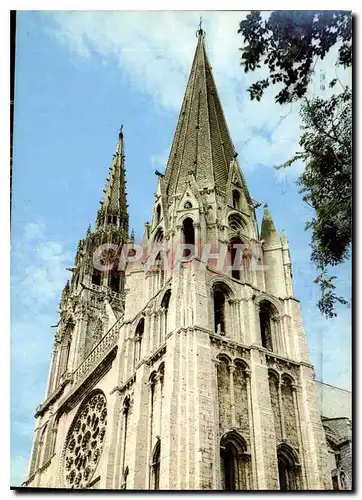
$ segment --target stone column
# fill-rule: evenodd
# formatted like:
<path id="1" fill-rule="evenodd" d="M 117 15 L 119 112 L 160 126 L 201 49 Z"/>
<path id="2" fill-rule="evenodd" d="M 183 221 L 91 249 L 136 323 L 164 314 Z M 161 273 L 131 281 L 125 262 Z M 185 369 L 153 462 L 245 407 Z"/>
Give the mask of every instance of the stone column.
<path id="1" fill-rule="evenodd" d="M 279 381 L 278 388 L 278 400 L 280 412 L 281 433 L 281 438 L 282 440 L 286 438 L 285 427 L 284 416 L 284 412 L 282 398 L 281 389 L 282 385 L 282 381 Z"/>
<path id="2" fill-rule="evenodd" d="M 296 419 L 296 424 L 298 440 L 300 448 L 300 459 L 302 470 L 301 478 L 303 483 L 302 488 L 306 490 L 308 489 L 308 482 L 305 469 L 304 462 L 304 446 L 302 437 L 301 432 L 301 422 L 299 409 L 298 392 L 298 388 L 296 384 L 292 384 L 292 392 L 294 411 Z"/>
<path id="3" fill-rule="evenodd" d="M 232 363 L 230 363 L 229 366 L 230 386 L 230 392 L 231 412 L 231 417 L 232 427 L 236 427 L 235 403 L 234 380 L 234 374 L 233 376 L 236 366 Z"/>
<path id="4" fill-rule="evenodd" d="M 200 257 L 200 250 L 199 248 L 201 240 L 200 237 L 200 223 L 196 222 L 194 223 L 195 239 L 195 251 L 194 256 L 199 257 Z"/>
<path id="5" fill-rule="evenodd" d="M 148 402 L 148 417 L 149 423 L 147 433 L 147 450 L 146 457 L 147 455 L 146 472 L 145 470 L 146 478 L 146 483 L 149 489 L 151 488 L 151 468 L 152 454 L 153 430 L 153 396 L 155 381 L 153 380 L 148 382 L 148 395 L 149 393 Z"/>
<path id="6" fill-rule="evenodd" d="M 217 358 L 211 358 L 214 366 L 213 373 L 213 394 L 214 406 L 213 404 L 214 412 L 213 418 L 214 422 L 214 457 L 215 465 L 213 469 L 213 490 L 221 490 L 220 468 L 221 470 L 220 457 L 220 447 L 219 424 L 219 413 L 218 400 L 217 377 L 217 366 L 221 363 Z"/>
<path id="7" fill-rule="evenodd" d="M 247 397 L 248 407 L 249 424 L 250 434 L 250 443 L 251 465 L 251 475 L 252 477 L 251 481 L 252 489 L 257 489 L 257 471 L 255 447 L 254 428 L 253 406 L 252 402 L 251 381 L 251 373 L 250 369 L 245 369 L 244 373 L 246 378 Z"/>

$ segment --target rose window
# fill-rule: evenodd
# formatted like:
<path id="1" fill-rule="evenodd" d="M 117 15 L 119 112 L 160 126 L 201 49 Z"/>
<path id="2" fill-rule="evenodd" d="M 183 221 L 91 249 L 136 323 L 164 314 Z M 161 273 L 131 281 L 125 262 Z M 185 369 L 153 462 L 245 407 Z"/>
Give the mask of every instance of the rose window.
<path id="1" fill-rule="evenodd" d="M 69 432 L 65 449 L 64 470 L 66 486 L 72 488 L 85 488 L 91 478 L 97 467 L 103 446 L 106 431 L 107 415 L 106 399 L 103 393 L 98 392 L 84 402 L 75 417 Z"/>

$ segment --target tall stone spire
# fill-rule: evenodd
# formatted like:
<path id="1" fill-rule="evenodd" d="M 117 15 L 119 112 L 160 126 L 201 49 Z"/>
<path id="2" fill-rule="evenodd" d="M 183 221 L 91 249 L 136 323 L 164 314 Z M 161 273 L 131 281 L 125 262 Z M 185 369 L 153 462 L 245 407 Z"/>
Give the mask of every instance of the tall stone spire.
<path id="1" fill-rule="evenodd" d="M 97 229 L 103 228 L 109 225 L 118 227 L 123 233 L 128 234 L 128 216 L 126 194 L 125 165 L 124 144 L 122 126 L 120 130 L 115 154 L 113 156 L 113 160 L 106 186 L 104 190 L 104 195 L 100 210 L 98 211 L 97 220 Z"/>
<path id="2" fill-rule="evenodd" d="M 264 240 L 266 245 L 280 244 L 280 237 L 279 237 L 272 218 L 267 203 L 264 206 L 264 211 L 262 223 L 261 228 L 261 238 Z"/>
<path id="3" fill-rule="evenodd" d="M 204 43 L 205 33 L 200 27 L 197 32 L 198 42 L 178 121 L 165 175 L 166 192 L 168 196 L 182 192 L 188 175 L 192 172 L 200 187 L 212 187 L 216 185 L 221 191 L 225 191 L 231 161 L 235 155 L 234 147 L 228 129 L 209 62 L 207 56 Z"/>

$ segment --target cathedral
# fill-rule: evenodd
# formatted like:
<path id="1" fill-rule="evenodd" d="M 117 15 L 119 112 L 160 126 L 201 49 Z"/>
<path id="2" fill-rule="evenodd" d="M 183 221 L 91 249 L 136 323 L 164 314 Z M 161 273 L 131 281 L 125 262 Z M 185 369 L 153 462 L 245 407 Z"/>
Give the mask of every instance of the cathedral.
<path id="1" fill-rule="evenodd" d="M 320 412 L 314 369 L 310 362 L 299 302 L 293 293 L 292 266 L 286 233 L 279 234 L 266 203 L 260 229 L 255 212 L 262 205 L 251 197 L 231 139 L 205 47 L 205 31 L 197 30 L 197 45 L 165 173 L 156 172 L 157 189 L 151 222 L 146 222 L 143 238 L 138 245 L 130 232 L 127 208 L 124 133 L 121 128 L 103 198 L 94 225 L 79 242 L 70 278 L 61 294 L 59 319 L 53 347 L 45 400 L 37 407 L 34 439 L 25 487 L 92 489 L 167 490 L 319 490 L 342 489 L 347 473 L 335 462 L 337 441 L 328 440 Z M 337 478 L 332 482 L 331 469 Z"/>

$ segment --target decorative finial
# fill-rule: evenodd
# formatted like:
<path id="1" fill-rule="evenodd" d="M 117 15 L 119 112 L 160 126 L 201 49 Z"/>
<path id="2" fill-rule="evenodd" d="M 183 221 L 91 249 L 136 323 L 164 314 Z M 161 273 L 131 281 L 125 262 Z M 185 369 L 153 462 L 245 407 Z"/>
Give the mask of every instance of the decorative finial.
<path id="1" fill-rule="evenodd" d="M 198 30 L 196 32 L 196 36 L 199 38 L 204 38 L 206 34 L 206 32 L 202 29 L 202 25 L 203 19 L 200 15 L 200 21 L 198 26 Z"/>
<path id="2" fill-rule="evenodd" d="M 120 128 L 119 134 L 119 138 L 122 139 L 123 137 L 123 123 Z"/>

